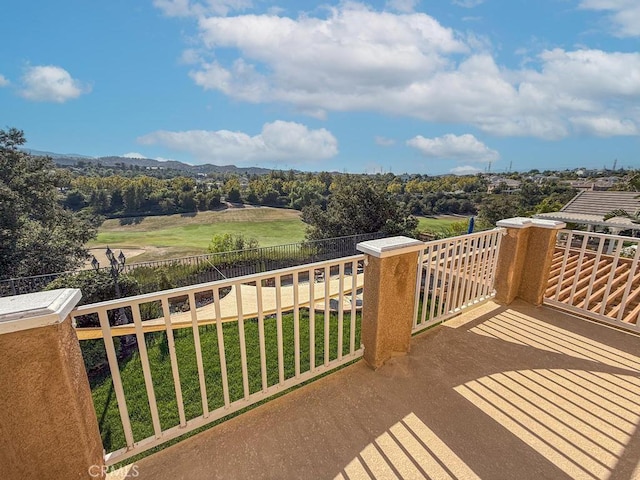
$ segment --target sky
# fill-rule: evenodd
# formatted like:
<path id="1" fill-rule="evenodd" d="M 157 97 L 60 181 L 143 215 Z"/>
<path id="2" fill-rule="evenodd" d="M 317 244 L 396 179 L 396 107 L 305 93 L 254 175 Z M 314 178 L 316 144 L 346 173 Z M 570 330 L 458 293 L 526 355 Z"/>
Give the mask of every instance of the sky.
<path id="1" fill-rule="evenodd" d="M 380 172 L 438 174 L 611 167 L 640 168 L 640 2 L 636 0 L 384 0 L 369 1 L 169 0 L 114 0 L 94 2 L 83 0 L 23 0 L 4 3 L 0 46 L 0 128 L 16 127 L 24 131 L 30 149 L 98 156 L 114 155 L 178 160 L 189 163 L 360 173 Z"/>

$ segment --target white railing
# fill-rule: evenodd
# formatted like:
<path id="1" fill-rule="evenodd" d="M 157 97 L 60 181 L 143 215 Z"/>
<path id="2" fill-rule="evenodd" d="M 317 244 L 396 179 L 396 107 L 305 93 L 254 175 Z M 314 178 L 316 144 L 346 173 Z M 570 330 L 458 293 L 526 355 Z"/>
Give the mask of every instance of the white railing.
<path id="1" fill-rule="evenodd" d="M 82 344 L 96 342 L 105 349 L 110 375 L 104 381 L 93 381 L 94 400 L 101 425 L 109 414 L 116 417 L 103 435 L 107 450 L 106 463 L 111 465 L 247 407 L 362 356 L 363 349 L 359 341 L 363 254 L 350 257 L 226 280 L 78 307 L 71 315 L 79 325 L 94 324 L 100 327 L 76 328 Z M 102 387 L 104 396 L 95 392 Z M 116 408 L 111 393 L 115 393 Z"/>
<path id="2" fill-rule="evenodd" d="M 638 319 L 640 315 L 640 271 L 638 263 L 640 258 L 639 239 L 629 237 L 577 231 L 564 230 L 559 232 L 553 262 L 545 295 L 545 303 L 630 330 L 640 331 L 640 325 Z"/>
<path id="3" fill-rule="evenodd" d="M 506 230 L 498 228 L 493 230 L 439 240 L 426 243 L 424 250 L 420 252 L 418 267 L 413 328 L 414 333 L 420 331 L 460 313 L 463 309 L 477 304 L 494 296 L 494 278 L 501 238 Z"/>

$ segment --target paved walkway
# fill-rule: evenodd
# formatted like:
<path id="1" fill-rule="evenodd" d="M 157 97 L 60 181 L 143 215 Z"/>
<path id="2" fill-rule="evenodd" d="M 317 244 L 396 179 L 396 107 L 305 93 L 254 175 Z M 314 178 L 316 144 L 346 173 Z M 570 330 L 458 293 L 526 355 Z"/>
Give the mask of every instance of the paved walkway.
<path id="1" fill-rule="evenodd" d="M 395 358 L 374 373 L 362 361 L 183 441 L 136 463 L 139 480 L 270 479 L 385 479 L 389 478 L 528 479 L 640 479 L 640 337 L 569 316 L 547 308 L 515 303 L 508 308 L 490 303 L 413 338 L 411 354 Z"/>
<path id="2" fill-rule="evenodd" d="M 245 284 L 240 284 L 240 292 L 242 313 L 245 319 L 258 317 L 257 287 Z M 221 322 L 238 321 L 238 286 L 234 285 L 226 296 L 220 300 Z M 263 315 L 270 315 L 277 313 L 277 302 L 276 287 L 261 287 Z M 216 315 L 214 302 L 196 309 L 198 325 L 205 325 L 216 323 Z M 292 311 L 294 307 L 294 285 L 281 286 L 280 307 L 282 312 Z M 319 311 L 324 311 L 327 294 L 325 282 L 313 283 L 313 291 L 314 307 Z M 192 326 L 192 320 L 191 311 L 172 314 L 170 318 L 173 328 L 183 328 Z M 343 294 L 348 296 L 343 297 L 343 307 L 345 311 L 351 311 L 351 293 L 353 285 L 353 277 L 345 275 L 342 279 Z M 310 307 L 311 290 L 309 283 L 300 283 L 298 290 L 298 307 Z M 339 295 L 341 281 L 338 277 L 329 281 L 328 299 L 334 299 L 330 303 L 330 308 L 338 308 L 336 301 Z M 101 328 L 77 328 L 76 332 L 80 340 L 103 338 Z M 164 318 L 150 319 L 143 322 L 143 332 L 164 331 L 166 327 Z M 112 336 L 118 336 L 135 334 L 134 324 L 112 326 Z M 357 274 L 356 283 L 356 290 L 362 288 L 364 283 L 364 274 Z"/>

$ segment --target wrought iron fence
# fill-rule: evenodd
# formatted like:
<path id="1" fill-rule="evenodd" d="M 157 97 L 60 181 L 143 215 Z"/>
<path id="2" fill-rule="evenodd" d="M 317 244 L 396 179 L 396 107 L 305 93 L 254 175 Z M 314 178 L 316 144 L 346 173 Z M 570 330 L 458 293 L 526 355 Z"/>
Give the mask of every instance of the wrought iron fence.
<path id="1" fill-rule="evenodd" d="M 124 273 L 130 274 L 137 279 L 142 293 L 149 293 L 168 288 L 181 287 L 259 273 L 306 264 L 346 257 L 357 254 L 356 246 L 359 242 L 382 238 L 387 235 L 381 232 L 375 232 L 320 240 L 310 241 L 236 251 L 216 253 L 172 259 L 129 264 L 125 266 Z M 54 280 L 64 275 L 73 275 L 78 272 L 60 272 L 51 274 L 28 277 L 14 278 L 0 281 L 0 296 L 10 296 L 41 291 Z M 158 271 L 163 269 L 171 274 L 172 279 L 169 285 L 158 279 Z"/>

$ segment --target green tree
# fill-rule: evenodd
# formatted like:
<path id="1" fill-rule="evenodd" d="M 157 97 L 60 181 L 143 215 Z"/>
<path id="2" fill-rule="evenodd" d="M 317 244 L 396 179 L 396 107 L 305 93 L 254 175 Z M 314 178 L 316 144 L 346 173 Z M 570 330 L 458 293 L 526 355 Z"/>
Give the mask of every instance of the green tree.
<path id="1" fill-rule="evenodd" d="M 74 211 L 78 211 L 82 209 L 82 208 L 86 206 L 85 198 L 83 194 L 77 190 L 73 189 L 66 194 L 66 197 L 63 202 L 63 205 L 67 208 Z"/>
<path id="2" fill-rule="evenodd" d="M 514 200 L 514 196 L 506 194 L 495 194 L 487 197 L 480 206 L 478 216 L 480 221 L 485 223 L 487 225 L 494 226 L 500 220 L 518 216 L 519 212 L 518 202 Z"/>
<path id="3" fill-rule="evenodd" d="M 213 189 L 206 193 L 206 205 L 207 209 L 212 210 L 218 208 L 221 204 L 221 200 L 220 202 L 221 197 L 220 193 L 217 189 Z"/>
<path id="4" fill-rule="evenodd" d="M 19 150 L 18 147 L 26 142 L 22 131 L 12 128 L 7 130 L 0 130 L 0 220 L 0 278 L 26 276 L 49 273 L 73 269 L 80 265 L 88 255 L 83 245 L 96 234 L 94 227 L 85 219 L 64 208 L 59 202 L 58 188 L 61 178 L 50 158 L 33 156 Z"/>
<path id="5" fill-rule="evenodd" d="M 348 176 L 342 176 L 332 186 L 332 193 L 324 210 L 319 205 L 311 205 L 302 209 L 302 220 L 308 225 L 306 235 L 311 240 L 382 231 L 389 234 L 415 236 L 418 223 L 417 219 L 409 214 L 407 207 L 402 203 L 394 201 L 386 191 L 385 185 L 376 185 L 365 178 Z"/>
<path id="6" fill-rule="evenodd" d="M 209 245 L 208 250 L 211 253 L 215 253 L 233 251 L 237 251 L 259 247 L 259 243 L 257 239 L 252 237 L 248 238 L 241 234 L 234 234 L 226 233 L 224 234 L 218 234 L 214 235 Z"/>

